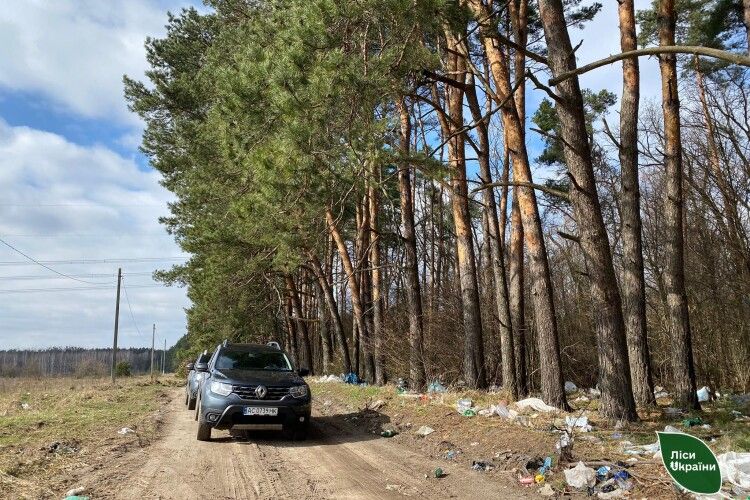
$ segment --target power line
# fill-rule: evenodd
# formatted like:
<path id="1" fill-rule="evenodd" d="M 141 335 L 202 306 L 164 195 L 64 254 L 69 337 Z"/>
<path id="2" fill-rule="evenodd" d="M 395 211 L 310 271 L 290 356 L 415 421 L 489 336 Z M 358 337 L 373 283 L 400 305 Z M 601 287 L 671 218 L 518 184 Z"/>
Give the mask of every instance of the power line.
<path id="1" fill-rule="evenodd" d="M 58 276 L 28 275 L 15 275 L 11 276 L 0 276 L 0 280 L 45 280 L 64 279 L 64 277 Z M 88 274 L 73 274 L 69 275 L 78 278 L 97 278 L 116 277 L 116 274 L 110 273 L 90 273 Z M 147 271 L 145 272 L 137 272 L 123 273 L 123 276 L 139 276 L 152 275 L 154 271 Z"/>
<path id="2" fill-rule="evenodd" d="M 0 242 L 9 248 L 18 253 L 30 261 L 54 273 L 78 282 L 94 285 L 105 284 L 98 282 L 91 282 L 79 279 L 69 275 L 60 272 L 48 266 L 28 255 L 23 252 L 15 247 L 4 240 L 0 238 Z"/>
<path id="3" fill-rule="evenodd" d="M 43 288 L 11 289 L 13 290 L 0 290 L 0 294 L 26 293 L 47 292 L 58 292 L 81 291 L 88 291 L 111 290 L 115 289 L 116 285 L 112 284 L 107 286 L 74 287 Z M 150 284 L 148 285 L 135 285 L 131 286 L 131 289 L 140 288 L 159 288 L 164 287 L 164 285 L 158 284 Z"/>
<path id="4" fill-rule="evenodd" d="M 176 257 L 155 257 L 133 258 L 120 258 L 98 259 L 81 259 L 61 260 L 39 261 L 34 262 L 42 265 L 46 264 L 51 265 L 90 264 L 115 263 L 155 262 L 161 262 L 185 260 L 189 258 L 189 256 L 180 256 Z M 22 261 L 0 261 L 0 266 L 13 266 L 30 265 L 29 263 Z"/>
<path id="5" fill-rule="evenodd" d="M 137 325 L 131 305 L 127 291 L 127 288 L 125 284 L 125 280 L 123 278 L 122 281 L 122 286 L 125 296 L 128 307 L 133 325 L 135 328 L 140 337 L 141 333 Z"/>

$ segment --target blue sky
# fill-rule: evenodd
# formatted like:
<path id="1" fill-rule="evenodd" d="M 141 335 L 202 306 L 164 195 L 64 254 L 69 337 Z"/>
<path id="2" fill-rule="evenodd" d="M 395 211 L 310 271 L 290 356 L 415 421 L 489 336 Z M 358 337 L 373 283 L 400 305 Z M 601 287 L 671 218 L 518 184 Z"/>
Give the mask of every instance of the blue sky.
<path id="1" fill-rule="evenodd" d="M 146 68 L 144 39 L 163 35 L 168 10 L 176 11 L 195 2 L 172 0 L 17 0 L 0 10 L 0 238 L 35 259 L 46 262 L 54 271 L 35 265 L 6 246 L 0 244 L 0 349 L 73 345 L 87 347 L 103 347 L 111 344 L 116 267 L 123 266 L 127 293 L 121 307 L 121 346 L 149 346 L 151 324 L 156 322 L 159 335 L 171 345 L 185 332 L 185 309 L 189 303 L 183 290 L 154 286 L 149 273 L 180 260 L 147 260 L 182 256 L 182 252 L 157 223 L 158 216 L 165 215 L 171 195 L 159 186 L 159 175 L 150 168 L 138 149 L 143 123 L 127 110 L 122 94 L 122 75 L 141 78 Z M 616 0 L 605 0 L 604 10 L 584 32 L 573 30 L 574 45 L 585 35 L 578 57 L 583 64 L 619 51 Z M 584 75 L 582 85 L 597 90 L 608 88 L 619 95 L 621 78 L 619 64 Z M 642 60 L 643 98 L 658 96 L 658 69 L 654 60 Z M 544 95 L 529 86 L 528 117 Z M 530 132 L 530 157 L 539 155 L 540 140 Z M 639 0 L 636 7 L 646 7 L 648 0 Z M 112 259 L 132 259 L 127 262 L 116 262 Z"/>

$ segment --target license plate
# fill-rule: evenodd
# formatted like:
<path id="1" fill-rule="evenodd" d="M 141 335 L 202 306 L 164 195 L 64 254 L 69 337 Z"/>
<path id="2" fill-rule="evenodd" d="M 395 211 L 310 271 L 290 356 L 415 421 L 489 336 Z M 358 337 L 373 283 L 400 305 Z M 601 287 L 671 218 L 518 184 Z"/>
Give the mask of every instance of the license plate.
<path id="1" fill-rule="evenodd" d="M 245 407 L 243 411 L 244 415 L 265 416 L 278 416 L 278 408 L 272 407 Z"/>

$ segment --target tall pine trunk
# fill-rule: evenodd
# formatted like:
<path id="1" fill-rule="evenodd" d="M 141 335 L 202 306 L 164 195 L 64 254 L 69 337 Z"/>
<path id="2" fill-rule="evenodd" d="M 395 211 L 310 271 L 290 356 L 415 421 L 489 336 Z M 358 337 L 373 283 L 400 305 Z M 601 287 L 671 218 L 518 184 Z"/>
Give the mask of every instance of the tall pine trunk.
<path id="1" fill-rule="evenodd" d="M 532 291 L 539 355 L 542 396 L 547 403 L 562 409 L 568 409 L 564 390 L 557 325 L 553 300 L 553 290 L 549 266 L 535 192 L 530 186 L 517 186 L 514 198 L 518 199 L 519 210 L 524 228 L 524 240 L 529 257 L 529 269 L 532 281 Z M 513 96 L 508 63 L 496 37 L 493 36 L 494 25 L 489 21 L 492 17 L 486 5 L 480 0 L 469 0 L 475 18 L 480 24 L 480 37 L 488 60 L 496 91 L 498 104 L 502 106 L 501 113 L 507 141 L 512 160 L 514 182 L 531 183 L 532 178 L 524 136 L 524 128 L 520 120 Z"/>
<path id="2" fill-rule="evenodd" d="M 291 300 L 292 309 L 297 326 L 297 330 L 301 333 L 302 349 L 298 361 L 298 366 L 309 369 L 313 374 L 313 363 L 312 348 L 305 316 L 304 317 L 302 305 L 297 287 L 295 281 L 291 275 L 287 274 L 285 277 L 286 286 Z"/>
<path id="3" fill-rule="evenodd" d="M 560 123 L 560 138 L 563 143 L 563 151 L 571 182 L 570 198 L 577 224 L 581 244 L 590 279 L 591 306 L 596 334 L 599 365 L 599 382 L 602 392 L 599 411 L 606 418 L 633 421 L 638 418 L 633 397 L 621 301 L 606 229 L 603 219 L 596 186 L 584 112 L 583 101 L 577 77 L 572 77 L 557 85 L 557 92 L 561 101 L 556 107 Z M 550 67 L 554 76 L 575 69 L 575 53 L 571 45 L 561 0 L 539 0 L 541 18 L 548 50 Z"/>
<path id="4" fill-rule="evenodd" d="M 620 116 L 620 135 L 619 156 L 621 167 L 621 207 L 623 258 L 623 275 L 622 279 L 623 299 L 623 311 L 633 394 L 637 405 L 655 405 L 647 332 L 646 307 L 646 296 L 642 242 L 642 226 L 640 208 L 640 194 L 638 148 L 639 66 L 637 58 L 623 59 L 623 89 Z M 621 48 L 623 52 L 635 50 L 637 46 L 634 4 L 634 0 L 621 0 L 618 8 L 619 16 Z"/>
<path id="5" fill-rule="evenodd" d="M 492 183 L 492 177 L 490 163 L 490 146 L 488 126 L 488 119 L 483 119 L 472 77 L 467 87 L 467 98 L 473 119 L 477 123 L 479 176 L 481 183 L 486 185 L 482 192 L 488 237 L 486 244 L 489 248 L 489 258 L 494 286 L 493 294 L 499 325 L 500 336 L 502 379 L 503 387 L 515 398 L 519 397 L 515 371 L 513 339 L 513 331 L 509 304 L 507 279 L 505 271 L 504 246 L 504 235 L 500 234 L 497 205 L 494 189 L 488 185 Z"/>
<path id="6" fill-rule="evenodd" d="M 456 254 L 464 330 L 464 352 L 463 373 L 466 384 L 472 388 L 483 388 L 486 384 L 480 304 L 476 263 L 474 251 L 472 227 L 469 205 L 468 183 L 466 175 L 465 140 L 464 133 L 460 131 L 464 126 L 463 114 L 464 86 L 466 78 L 466 55 L 457 34 L 446 32 L 447 50 L 446 57 L 447 63 L 445 68 L 450 77 L 458 81 L 459 85 L 445 85 L 448 130 L 444 130 L 445 137 L 448 141 L 448 160 L 450 173 L 451 195 L 451 202 L 456 238 Z"/>
<path id="7" fill-rule="evenodd" d="M 332 287 L 317 255 L 312 252 L 308 252 L 313 271 L 317 280 L 318 286 L 321 292 L 326 305 L 334 332 L 335 343 L 338 348 L 340 353 L 344 372 L 348 373 L 352 371 L 351 359 L 345 332 Z"/>
<path id="8" fill-rule="evenodd" d="M 405 293 L 407 302 L 409 329 L 408 333 L 409 347 L 409 369 L 410 385 L 413 389 L 420 390 L 424 386 L 426 377 L 425 372 L 423 350 L 424 337 L 423 326 L 423 309 L 419 278 L 417 254 L 414 212 L 411 183 L 411 174 L 408 161 L 410 151 L 411 123 L 408 109 L 403 98 L 398 101 L 400 120 L 400 133 L 399 146 L 402 157 L 398 169 L 398 178 L 400 198 L 401 218 L 401 226 L 405 256 Z"/>
<path id="9" fill-rule="evenodd" d="M 381 270 L 381 253 L 380 236 L 378 227 L 379 197 L 380 170 L 377 162 L 372 162 L 371 174 L 368 187 L 370 243 L 369 256 L 371 270 L 372 329 L 371 335 L 374 366 L 375 383 L 382 386 L 385 382 L 384 358 L 382 349 L 383 321 L 382 277 Z"/>
<path id="10" fill-rule="evenodd" d="M 671 343 L 670 348 L 672 360 L 674 391 L 674 404 L 679 407 L 695 409 L 701 409 L 697 397 L 688 306 L 685 285 L 683 218 L 684 205 L 683 194 L 683 172 L 676 56 L 672 54 L 664 54 L 658 57 L 662 83 L 662 101 L 665 135 L 665 172 L 666 190 L 664 214 L 666 237 L 664 280 L 667 297 L 667 312 Z M 662 46 L 674 45 L 676 18 L 674 0 L 659 0 L 659 41 Z"/>

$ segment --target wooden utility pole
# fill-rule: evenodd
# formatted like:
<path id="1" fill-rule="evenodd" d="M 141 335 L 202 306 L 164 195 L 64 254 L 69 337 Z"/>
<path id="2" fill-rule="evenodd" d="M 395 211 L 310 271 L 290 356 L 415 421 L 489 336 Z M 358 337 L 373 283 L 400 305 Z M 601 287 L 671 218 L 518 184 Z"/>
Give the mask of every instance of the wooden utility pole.
<path id="1" fill-rule="evenodd" d="M 116 306 L 114 326 L 113 348 L 112 353 L 111 377 L 111 381 L 114 385 L 116 377 L 116 362 L 117 346 L 119 322 L 120 289 L 122 276 L 121 268 L 118 268 L 116 302 Z"/>
<path id="2" fill-rule="evenodd" d="M 166 348 L 166 337 L 164 340 L 164 349 L 162 353 L 162 375 L 166 374 L 165 373 L 165 368 Z"/>
<path id="3" fill-rule="evenodd" d="M 152 333 L 152 338 L 151 359 L 151 364 L 150 368 L 151 380 L 153 383 L 154 375 L 154 359 L 155 337 L 155 328 L 156 330 L 155 324 L 153 324 Z"/>

